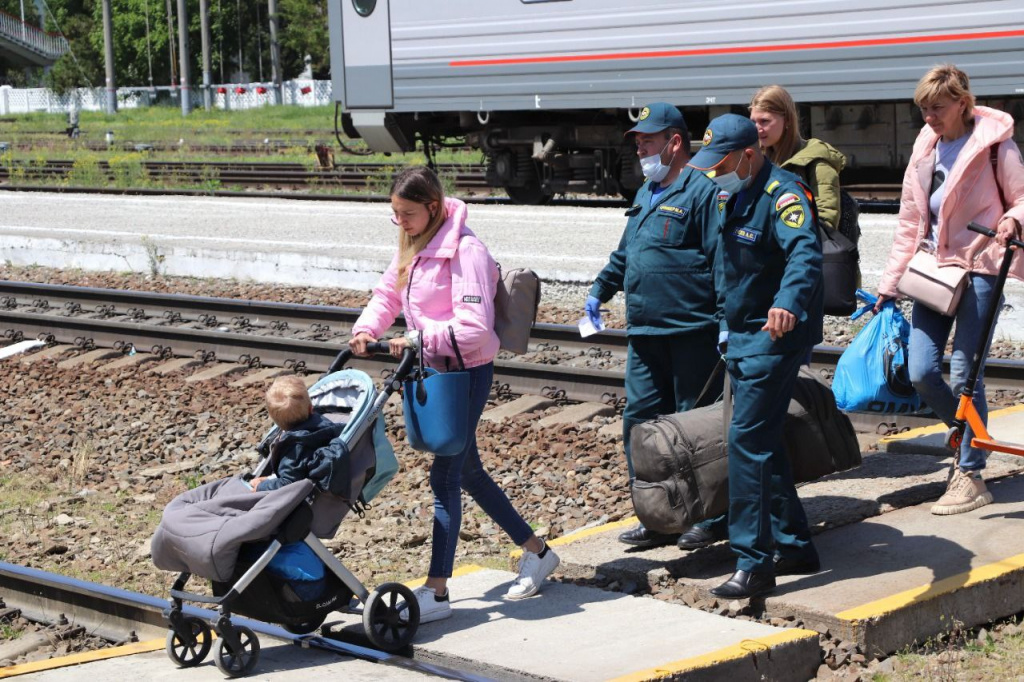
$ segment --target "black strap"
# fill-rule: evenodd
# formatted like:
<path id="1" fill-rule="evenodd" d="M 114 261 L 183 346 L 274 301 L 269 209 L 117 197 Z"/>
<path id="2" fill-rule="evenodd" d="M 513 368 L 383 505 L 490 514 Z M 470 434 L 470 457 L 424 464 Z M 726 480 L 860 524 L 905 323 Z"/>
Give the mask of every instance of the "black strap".
<path id="1" fill-rule="evenodd" d="M 694 404 L 694 407 L 701 406 L 702 401 L 721 371 L 725 368 L 725 360 L 721 356 L 713 369 L 711 374 L 706 382 Z"/>
<path id="2" fill-rule="evenodd" d="M 448 330 L 450 339 L 453 350 L 458 361 L 459 371 L 465 371 L 465 366 L 460 352 L 458 347 L 454 330 L 452 326 L 448 326 Z"/>
<path id="3" fill-rule="evenodd" d="M 1000 197 L 1001 205 L 1005 212 L 1007 204 L 998 177 L 998 149 L 1000 144 L 998 142 L 990 146 L 990 162 L 992 166 L 994 178 Z"/>

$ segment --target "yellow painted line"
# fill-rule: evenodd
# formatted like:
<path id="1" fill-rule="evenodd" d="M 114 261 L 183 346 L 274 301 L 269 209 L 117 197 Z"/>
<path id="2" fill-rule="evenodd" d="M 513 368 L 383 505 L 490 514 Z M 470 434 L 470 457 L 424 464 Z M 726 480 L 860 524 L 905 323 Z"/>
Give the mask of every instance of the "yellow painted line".
<path id="1" fill-rule="evenodd" d="M 468 564 L 456 568 L 453 572 L 452 578 L 454 578 L 484 570 L 484 567 L 473 564 Z M 426 578 L 415 579 L 404 583 L 406 586 L 414 589 L 425 584 Z"/>
<path id="2" fill-rule="evenodd" d="M 792 628 L 754 639 L 745 639 L 734 645 L 705 654 L 669 663 L 611 679 L 609 682 L 643 682 L 708 668 L 737 659 L 745 658 L 762 651 L 769 651 L 774 647 L 788 643 L 812 638 L 817 642 L 818 632 L 796 628 Z"/>
<path id="3" fill-rule="evenodd" d="M 166 639 L 155 639 L 116 647 L 74 654 L 58 658 L 0 668 L 0 679 L 76 665 L 89 663 L 97 661 L 155 651 L 164 649 L 166 645 Z"/>
<path id="4" fill-rule="evenodd" d="M 849 621 L 859 621 L 878 617 L 966 588 L 995 579 L 1012 572 L 1024 569 L 1024 554 L 1019 554 L 1000 561 L 973 569 L 967 572 L 944 578 L 933 583 L 908 590 L 835 614 L 838 618 Z"/>
<path id="5" fill-rule="evenodd" d="M 879 442 L 889 442 L 906 440 L 936 434 L 945 434 L 949 428 L 945 424 L 940 422 L 939 424 L 925 427 L 921 427 L 901 433 L 888 436 L 881 438 Z M 1024 411 L 1024 404 L 993 411 L 989 413 L 988 422 L 989 426 L 993 428 L 993 421 L 1002 417 L 1006 417 Z M 994 427 L 997 432 L 999 427 Z"/>
<path id="6" fill-rule="evenodd" d="M 632 516 L 622 520 L 597 526 L 566 535 L 546 542 L 549 546 L 560 546 L 567 545 L 591 536 L 619 529 L 639 523 L 638 517 Z M 510 552 L 511 558 L 519 558 L 522 554 L 522 549 L 516 549 Z"/>

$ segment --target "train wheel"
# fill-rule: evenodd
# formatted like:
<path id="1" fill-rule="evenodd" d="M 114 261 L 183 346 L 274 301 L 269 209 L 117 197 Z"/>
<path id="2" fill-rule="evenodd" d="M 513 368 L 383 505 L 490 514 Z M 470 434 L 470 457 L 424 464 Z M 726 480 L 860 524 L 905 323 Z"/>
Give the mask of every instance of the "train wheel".
<path id="1" fill-rule="evenodd" d="M 190 630 L 190 635 L 185 642 L 173 629 L 168 632 L 166 642 L 166 651 L 170 659 L 180 667 L 192 667 L 201 663 L 209 653 L 211 648 L 213 639 L 211 629 L 207 623 L 199 618 L 190 617 L 183 620 L 184 625 Z"/>
<path id="2" fill-rule="evenodd" d="M 225 675 L 229 677 L 240 677 L 246 675 L 253 670 L 259 660 L 260 646 L 259 641 L 254 632 L 245 626 L 237 626 L 235 630 L 241 647 L 236 651 L 222 638 L 218 640 L 215 653 L 215 662 L 218 669 Z"/>
<path id="3" fill-rule="evenodd" d="M 512 201 L 517 204 L 528 205 L 541 205 L 549 203 L 552 198 L 552 194 L 546 194 L 538 183 L 531 183 L 527 185 L 520 187 L 509 186 L 503 187 Z"/>
<path id="4" fill-rule="evenodd" d="M 399 583 L 385 583 L 372 592 L 364 605 L 363 618 L 364 632 L 374 646 L 387 652 L 396 652 L 408 646 L 412 641 L 418 628 L 420 618 L 419 605 L 411 589 Z M 408 614 L 408 620 L 401 619 L 402 612 L 397 602 L 400 597 L 405 603 Z"/>

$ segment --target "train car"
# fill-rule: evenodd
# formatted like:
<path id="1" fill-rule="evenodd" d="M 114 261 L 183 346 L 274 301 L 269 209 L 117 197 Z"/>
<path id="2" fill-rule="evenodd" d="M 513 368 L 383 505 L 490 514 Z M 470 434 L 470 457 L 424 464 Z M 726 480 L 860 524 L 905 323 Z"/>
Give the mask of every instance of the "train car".
<path id="1" fill-rule="evenodd" d="M 755 90 L 772 82 L 786 86 L 800 105 L 805 135 L 825 139 L 845 153 L 849 161 L 844 182 L 893 182 L 900 178 L 923 119 L 911 100 L 916 81 L 935 63 L 953 62 L 969 73 L 978 101 L 1010 112 L 1017 121 L 1016 140 L 1024 140 L 1024 3 L 1020 0 L 718 0 L 714 2 L 647 0 L 329 0 L 333 93 L 342 106 L 345 131 L 378 151 L 409 151 L 420 145 L 429 154 L 443 144 L 468 144 L 486 155 L 488 184 L 505 188 L 514 201 L 540 204 L 557 193 L 633 194 L 643 181 L 633 148 L 622 138 L 646 102 L 664 100 L 680 106 L 697 141 L 708 119 L 730 110 L 743 114 Z"/>

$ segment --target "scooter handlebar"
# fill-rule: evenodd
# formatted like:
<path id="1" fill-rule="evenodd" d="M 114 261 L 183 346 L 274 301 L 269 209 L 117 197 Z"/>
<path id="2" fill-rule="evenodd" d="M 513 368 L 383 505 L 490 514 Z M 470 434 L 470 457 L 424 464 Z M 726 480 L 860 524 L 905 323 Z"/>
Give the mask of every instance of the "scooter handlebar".
<path id="1" fill-rule="evenodd" d="M 967 226 L 968 229 L 979 234 L 992 238 L 996 238 L 996 232 L 991 229 L 974 222 L 970 222 Z M 1009 244 L 1020 248 L 1024 248 L 1024 241 L 1016 239 L 1009 240 Z"/>

